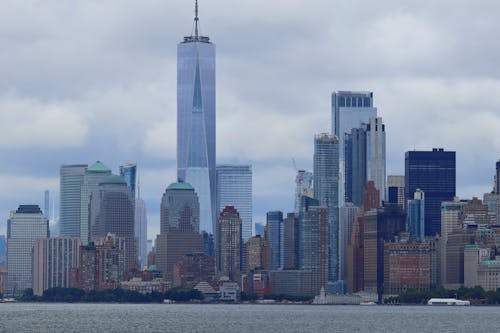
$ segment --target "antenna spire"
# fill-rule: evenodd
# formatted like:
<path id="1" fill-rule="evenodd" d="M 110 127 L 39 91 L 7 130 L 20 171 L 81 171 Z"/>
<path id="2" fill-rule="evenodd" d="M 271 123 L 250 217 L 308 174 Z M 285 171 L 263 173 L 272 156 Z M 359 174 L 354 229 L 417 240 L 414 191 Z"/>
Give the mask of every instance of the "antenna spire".
<path id="1" fill-rule="evenodd" d="M 195 0 L 195 20 L 194 18 L 195 24 L 195 37 L 197 40 L 199 36 L 198 31 L 198 24 L 199 20 L 198 13 L 198 0 Z"/>

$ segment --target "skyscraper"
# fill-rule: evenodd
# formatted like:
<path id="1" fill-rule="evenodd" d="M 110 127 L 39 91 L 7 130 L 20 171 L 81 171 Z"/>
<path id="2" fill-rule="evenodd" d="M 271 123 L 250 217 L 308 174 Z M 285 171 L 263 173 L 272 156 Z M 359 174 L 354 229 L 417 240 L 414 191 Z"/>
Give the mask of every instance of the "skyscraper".
<path id="1" fill-rule="evenodd" d="M 404 188 L 405 184 L 405 180 L 404 176 L 394 175 L 389 175 L 387 178 L 387 202 L 397 204 L 402 208 L 406 207 L 405 206 L 405 192 Z"/>
<path id="2" fill-rule="evenodd" d="M 135 237 L 137 238 L 138 248 L 139 263 L 142 268 L 147 264 L 147 253 L 148 255 L 147 246 L 147 218 L 146 205 L 144 200 L 140 196 L 136 199 L 135 210 L 135 216 L 134 223 L 135 221 L 134 229 Z"/>
<path id="3" fill-rule="evenodd" d="M 311 197 L 314 195 L 312 185 L 313 187 L 313 175 L 311 172 L 303 170 L 298 170 L 297 173 L 295 183 L 296 181 L 295 202 L 295 213 L 299 215 L 301 198 L 304 195 Z"/>
<path id="4" fill-rule="evenodd" d="M 86 212 L 82 210 L 83 191 L 85 173 L 87 168 L 87 164 L 78 164 L 76 165 L 63 165 L 60 169 L 60 202 L 59 225 L 60 235 L 68 237 L 78 237 L 82 239 L 81 234 L 81 225 L 83 217 L 82 213 Z M 87 239 L 88 235 L 83 238 Z"/>
<path id="5" fill-rule="evenodd" d="M 135 200 L 136 186 L 136 179 L 137 165 L 134 163 L 127 163 L 123 165 L 122 164 L 119 168 L 120 170 L 120 174 L 130 188 L 132 193 L 132 196 Z"/>
<path id="6" fill-rule="evenodd" d="M 251 165 L 217 165 L 216 170 L 216 177 L 217 191 L 216 195 L 217 209 L 218 215 L 227 206 L 233 206 L 238 212 L 242 221 L 242 234 L 243 242 L 245 242 L 251 237 L 253 228 L 252 227 L 252 169 Z"/>
<path id="7" fill-rule="evenodd" d="M 277 270 L 281 265 L 281 230 L 283 219 L 283 213 L 280 211 L 271 211 L 267 212 L 266 216 L 267 224 L 266 222 L 267 234 L 266 240 L 267 244 L 267 266 L 268 270 Z"/>
<path id="8" fill-rule="evenodd" d="M 49 190 L 45 190 L 44 193 L 44 217 L 48 220 L 50 220 L 50 194 Z"/>
<path id="9" fill-rule="evenodd" d="M 380 191 L 380 196 L 382 201 L 386 201 L 386 146 L 385 125 L 380 117 L 375 118 L 370 118 L 366 128 L 366 134 L 367 146 L 366 150 L 367 156 L 366 160 L 367 162 L 367 180 L 373 180 L 376 188 Z"/>
<path id="10" fill-rule="evenodd" d="M 177 90 L 177 168 L 179 181 L 189 182 L 194 188 L 198 196 L 200 204 L 200 229 L 214 234 L 216 211 L 215 201 L 216 191 L 215 167 L 216 163 L 216 139 L 215 78 L 215 46 L 208 37 L 200 35 L 199 30 L 198 5 L 196 1 L 196 13 L 194 21 L 194 35 L 188 36 L 178 45 Z"/>
<path id="11" fill-rule="evenodd" d="M 339 140 L 335 135 L 323 133 L 315 136 L 314 145 L 314 198 L 319 201 L 319 205 L 323 206 L 328 208 L 328 218 L 330 237 L 330 262 L 329 281 L 334 282 L 339 281 L 339 255 L 338 251 L 339 247 Z"/>
<path id="12" fill-rule="evenodd" d="M 433 236 L 441 231 L 441 203 L 445 201 L 451 201 L 455 197 L 456 191 L 456 171 L 455 152 L 435 148 L 431 151 L 412 151 L 406 152 L 405 159 L 405 200 L 411 200 L 415 191 L 419 188 L 425 193 L 425 236 Z"/>
<path id="13" fill-rule="evenodd" d="M 99 183 L 98 190 L 93 192 L 90 203 L 90 212 L 93 219 L 91 222 L 92 228 L 92 237 L 94 241 L 108 236 L 109 233 L 125 239 L 125 270 L 128 271 L 132 269 L 138 258 L 137 249 L 137 244 L 134 232 L 134 200 L 132 196 L 131 191 L 124 179 L 120 176 L 114 175 L 110 175 L 103 178 Z"/>
<path id="14" fill-rule="evenodd" d="M 49 237 L 49 224 L 47 219 L 45 219 L 41 210 L 38 205 L 20 205 L 16 211 L 12 212 L 7 224 L 8 233 L 7 238 L 7 258 L 8 272 L 6 294 L 17 296 L 22 294 L 26 288 L 33 288 L 32 261 L 33 257 L 32 252 L 37 238 L 44 238 Z"/>
<path id="15" fill-rule="evenodd" d="M 239 279 L 241 275 L 241 247 L 242 249 L 241 238 L 242 222 L 237 210 L 231 206 L 226 206 L 220 214 L 217 227 L 217 262 L 218 272 L 223 276 L 227 276 L 230 280 L 239 282 Z"/>
<path id="16" fill-rule="evenodd" d="M 168 186 L 162 198 L 160 216 L 160 233 L 157 237 L 156 244 L 156 265 L 163 273 L 168 281 L 173 281 L 173 270 L 174 264 L 187 254 L 203 252 L 203 239 L 199 232 L 200 224 L 200 211 L 198 197 L 193 187 L 189 183 L 179 182 Z"/>
<path id="17" fill-rule="evenodd" d="M 331 132 L 338 137 L 340 150 L 339 155 L 340 166 L 339 167 L 339 181 L 341 185 L 339 194 L 340 206 L 344 201 L 345 168 L 344 149 L 344 137 L 346 133 L 350 133 L 352 128 L 359 128 L 363 123 L 368 124 L 371 118 L 377 117 L 377 109 L 373 107 L 373 92 L 342 91 L 332 92 L 332 128 Z"/>
<path id="18" fill-rule="evenodd" d="M 425 212 L 424 204 L 425 202 L 425 196 L 424 192 L 419 189 L 417 189 L 414 194 L 414 199 L 408 201 L 407 206 L 407 220 L 408 230 L 410 234 L 410 239 L 416 240 L 423 241 L 425 237 L 424 234 Z"/>
<path id="19" fill-rule="evenodd" d="M 367 181 L 367 156 L 366 152 L 367 146 L 366 128 L 362 127 L 351 129 L 350 133 L 346 134 L 344 140 L 345 172 L 345 201 L 353 203 L 354 205 L 361 206 L 363 203 L 363 189 Z"/>

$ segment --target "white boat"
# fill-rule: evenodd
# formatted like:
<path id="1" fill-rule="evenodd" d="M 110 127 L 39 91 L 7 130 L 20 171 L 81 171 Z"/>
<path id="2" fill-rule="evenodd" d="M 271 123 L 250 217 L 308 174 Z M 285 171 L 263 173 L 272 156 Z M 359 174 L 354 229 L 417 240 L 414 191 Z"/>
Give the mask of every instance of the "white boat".
<path id="1" fill-rule="evenodd" d="M 428 301 L 427 305 L 437 305 L 456 306 L 469 306 L 471 301 L 448 298 L 432 298 Z"/>

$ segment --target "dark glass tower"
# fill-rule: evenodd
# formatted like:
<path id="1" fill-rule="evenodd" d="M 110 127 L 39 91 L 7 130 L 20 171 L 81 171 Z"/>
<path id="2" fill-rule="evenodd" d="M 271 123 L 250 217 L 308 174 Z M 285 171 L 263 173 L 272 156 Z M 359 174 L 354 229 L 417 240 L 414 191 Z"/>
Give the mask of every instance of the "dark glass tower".
<path id="1" fill-rule="evenodd" d="M 446 151 L 434 148 L 432 151 L 412 151 L 406 152 L 405 159 L 405 205 L 408 200 L 413 200 L 413 195 L 418 188 L 425 193 L 425 236 L 432 236 L 441 232 L 441 203 L 444 201 L 452 201 L 456 194 L 456 153 L 452 151 Z"/>
<path id="2" fill-rule="evenodd" d="M 215 196 L 216 190 L 215 175 L 216 137 L 215 108 L 215 45 L 211 43 L 209 37 L 200 36 L 198 26 L 198 6 L 196 1 L 196 10 L 194 35 L 188 36 L 178 45 L 177 90 L 177 169 L 179 181 L 188 182 L 194 187 L 199 199 L 200 209 L 200 229 L 214 234 L 215 218 Z"/>

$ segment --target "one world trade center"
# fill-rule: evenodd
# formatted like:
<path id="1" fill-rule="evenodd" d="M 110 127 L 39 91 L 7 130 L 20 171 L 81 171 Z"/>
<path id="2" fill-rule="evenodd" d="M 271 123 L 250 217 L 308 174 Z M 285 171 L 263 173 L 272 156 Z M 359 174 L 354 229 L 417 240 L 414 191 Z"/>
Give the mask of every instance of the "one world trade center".
<path id="1" fill-rule="evenodd" d="M 196 6 L 193 33 L 178 44 L 177 91 L 177 169 L 179 181 L 188 182 L 193 186 L 198 196 L 200 204 L 200 231 L 214 232 L 216 184 L 215 180 L 216 148 L 215 69 L 215 45 L 211 43 L 209 37 L 203 36 L 199 33 L 198 0 Z"/>

